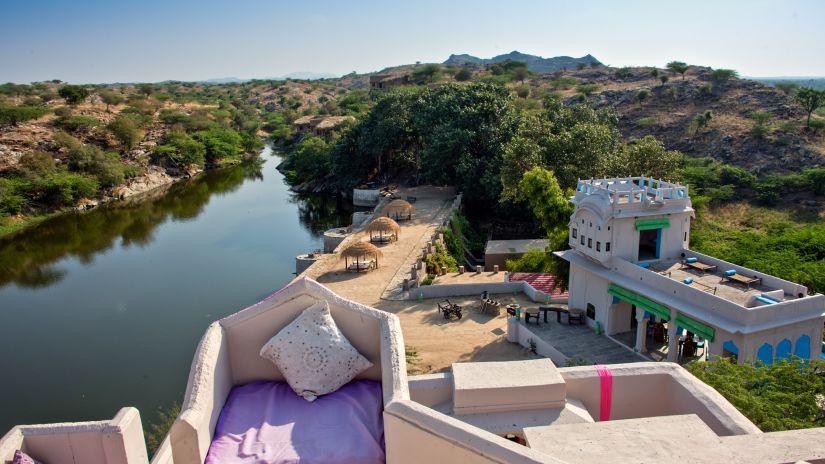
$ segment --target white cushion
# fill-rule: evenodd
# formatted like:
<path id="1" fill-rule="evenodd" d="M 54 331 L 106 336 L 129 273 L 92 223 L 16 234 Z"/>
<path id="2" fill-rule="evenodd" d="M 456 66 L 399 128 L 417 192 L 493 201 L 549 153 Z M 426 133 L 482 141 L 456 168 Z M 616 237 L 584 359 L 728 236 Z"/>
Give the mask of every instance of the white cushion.
<path id="1" fill-rule="evenodd" d="M 335 324 L 326 301 L 319 301 L 306 309 L 294 320 L 280 331 L 263 346 L 260 352 L 261 356 L 273 362 L 293 390 L 308 401 L 314 401 L 317 396 L 332 393 L 353 379 L 356 375 L 373 365 L 354 348 Z"/>

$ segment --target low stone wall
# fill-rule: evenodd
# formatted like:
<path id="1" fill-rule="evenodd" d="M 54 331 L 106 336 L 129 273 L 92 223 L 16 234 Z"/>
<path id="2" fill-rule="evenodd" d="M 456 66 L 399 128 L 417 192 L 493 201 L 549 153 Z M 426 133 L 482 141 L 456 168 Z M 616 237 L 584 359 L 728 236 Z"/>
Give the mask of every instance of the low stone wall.
<path id="1" fill-rule="evenodd" d="M 359 189 L 355 188 L 357 189 L 353 189 L 353 204 L 356 206 L 374 206 L 379 203 L 380 195 L 380 190 L 376 189 Z"/>
<path id="2" fill-rule="evenodd" d="M 454 296 L 458 296 L 481 295 L 485 290 L 490 294 L 503 294 L 524 293 L 531 301 L 544 304 L 557 303 L 567 303 L 567 298 L 554 298 L 549 294 L 537 290 L 525 281 L 509 282 L 502 282 L 489 282 L 458 284 L 441 284 L 425 286 L 420 287 L 410 292 L 410 299 L 442 298 Z"/>
<path id="3" fill-rule="evenodd" d="M 533 333 L 525 323 L 523 318 L 519 319 L 508 316 L 507 333 L 507 340 L 513 343 L 517 343 L 526 348 L 531 349 L 534 345 L 536 354 L 549 358 L 558 366 L 564 366 L 567 362 L 569 358 L 554 347 L 549 343 Z"/>

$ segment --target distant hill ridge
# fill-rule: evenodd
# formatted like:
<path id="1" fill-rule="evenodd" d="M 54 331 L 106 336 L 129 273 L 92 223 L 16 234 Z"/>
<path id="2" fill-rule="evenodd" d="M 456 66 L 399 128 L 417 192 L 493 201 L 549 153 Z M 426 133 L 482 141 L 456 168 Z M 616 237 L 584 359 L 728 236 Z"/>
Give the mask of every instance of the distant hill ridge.
<path id="1" fill-rule="evenodd" d="M 594 63 L 601 65 L 602 63 L 590 54 L 577 58 L 566 56 L 561 56 L 545 58 L 539 56 L 522 53 L 517 51 L 514 51 L 509 53 L 496 56 L 488 59 L 480 58 L 467 54 L 453 54 L 442 64 L 453 65 L 464 65 L 468 64 L 481 65 L 492 64 L 509 60 L 526 62 L 529 70 L 539 73 L 547 73 L 559 71 L 566 69 L 570 70 L 575 69 L 580 62 L 588 66 Z"/>

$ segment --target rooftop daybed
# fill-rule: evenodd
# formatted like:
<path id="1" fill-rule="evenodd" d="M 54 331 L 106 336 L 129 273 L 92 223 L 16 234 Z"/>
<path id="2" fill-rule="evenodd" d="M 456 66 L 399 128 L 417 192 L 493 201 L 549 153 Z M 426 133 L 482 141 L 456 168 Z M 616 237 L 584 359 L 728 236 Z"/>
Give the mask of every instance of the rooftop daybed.
<path id="1" fill-rule="evenodd" d="M 170 431 L 172 453 L 175 464 L 216 463 L 345 462 L 384 462 L 383 410 L 386 405 L 407 391 L 400 326 L 396 316 L 343 299 L 311 279 L 300 278 L 259 303 L 210 325 L 198 346 L 192 366 L 181 413 Z M 273 363 L 263 357 L 266 346 L 294 326 L 295 321 L 320 304 L 327 306 L 336 326 L 353 347 L 372 365 L 336 391 L 323 395 L 299 393 L 293 384 L 294 371 L 286 377 Z M 322 373 L 329 369 L 327 360 L 314 347 L 304 351 L 302 362 Z"/>

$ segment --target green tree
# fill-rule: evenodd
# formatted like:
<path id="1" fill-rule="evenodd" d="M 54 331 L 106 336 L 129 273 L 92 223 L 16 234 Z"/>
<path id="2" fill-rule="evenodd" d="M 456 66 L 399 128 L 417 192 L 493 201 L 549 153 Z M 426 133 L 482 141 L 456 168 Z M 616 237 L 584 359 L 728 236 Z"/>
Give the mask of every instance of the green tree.
<path id="1" fill-rule="evenodd" d="M 151 84 L 145 83 L 141 83 L 136 86 L 136 88 L 137 92 L 144 95 L 148 97 L 149 96 L 155 91 L 155 87 Z"/>
<path id="2" fill-rule="evenodd" d="M 411 74 L 413 81 L 418 84 L 424 84 L 434 82 L 440 80 L 442 75 L 441 65 L 433 63 L 428 63 L 414 69 Z"/>
<path id="3" fill-rule="evenodd" d="M 106 111 L 110 113 L 110 105 L 118 105 L 124 101 L 124 97 L 120 94 L 111 90 L 103 90 L 98 93 L 101 99 L 106 106 Z"/>
<path id="4" fill-rule="evenodd" d="M 754 125 L 751 130 L 751 134 L 758 139 L 762 139 L 768 134 L 769 130 L 768 124 L 774 115 L 767 111 L 753 111 L 748 116 L 754 121 Z"/>
<path id="5" fill-rule="evenodd" d="M 689 65 L 683 62 L 679 61 L 670 61 L 665 67 L 670 70 L 672 74 L 680 74 L 684 80 L 685 74 L 689 68 Z"/>
<path id="6" fill-rule="evenodd" d="M 640 89 L 636 96 L 641 108 L 643 102 L 649 98 L 651 94 L 650 90 L 646 89 Z"/>
<path id="7" fill-rule="evenodd" d="M 21 122 L 39 118 L 48 112 L 47 108 L 39 106 L 16 106 L 0 105 L 0 125 L 8 124 L 9 125 L 16 126 Z"/>
<path id="8" fill-rule="evenodd" d="M 186 167 L 192 165 L 200 167 L 204 167 L 206 149 L 203 144 L 195 140 L 184 131 L 177 131 L 173 130 L 166 133 L 155 148 L 156 155 L 167 158 L 176 166 Z"/>
<path id="9" fill-rule="evenodd" d="M 527 200 L 531 209 L 546 231 L 551 231 L 558 228 L 566 229 L 572 213 L 572 207 L 567 196 L 559 184 L 553 171 L 540 167 L 535 167 L 524 174 L 519 184 L 519 188 L 522 192 L 523 197 Z"/>
<path id="10" fill-rule="evenodd" d="M 709 110 L 698 114 L 694 117 L 692 121 L 692 125 L 694 129 L 694 136 L 698 134 L 700 130 L 709 125 L 713 118 L 713 113 Z"/>
<path id="11" fill-rule="evenodd" d="M 587 67 L 586 63 L 582 62 L 578 62 L 576 66 L 576 69 L 580 71 L 583 70 Z"/>
<path id="12" fill-rule="evenodd" d="M 469 68 L 465 66 L 466 67 L 462 67 L 455 73 L 454 78 L 456 81 L 463 82 L 471 80 L 473 72 Z"/>
<path id="13" fill-rule="evenodd" d="M 811 117 L 812 113 L 824 104 L 825 104 L 825 91 L 819 91 L 815 89 L 803 87 L 795 95 L 795 100 L 807 113 L 807 121 L 806 125 L 810 128 Z"/>
<path id="14" fill-rule="evenodd" d="M 659 76 L 659 80 L 661 81 L 661 85 L 663 86 L 669 81 L 669 77 L 666 75 L 663 74 Z"/>
<path id="15" fill-rule="evenodd" d="M 800 86 L 793 82 L 783 81 L 774 83 L 774 87 L 775 87 L 787 95 L 793 95 L 799 90 Z"/>
<path id="16" fill-rule="evenodd" d="M 618 69 L 614 72 L 616 79 L 623 80 L 630 78 L 633 74 L 631 68 L 629 67 L 623 67 Z"/>
<path id="17" fill-rule="evenodd" d="M 718 68 L 712 71 L 710 75 L 712 80 L 718 83 L 723 83 L 731 79 L 734 79 L 739 77 L 737 72 L 735 70 Z"/>
<path id="18" fill-rule="evenodd" d="M 59 96 L 65 99 L 67 103 L 71 105 L 75 105 L 80 103 L 88 97 L 89 91 L 85 87 L 77 85 L 72 85 L 68 84 L 59 88 L 58 93 Z"/>
<path id="19" fill-rule="evenodd" d="M 679 151 L 665 149 L 664 144 L 653 136 L 648 135 L 634 142 L 624 145 L 621 150 L 616 150 L 610 158 L 605 159 L 603 171 L 605 175 L 612 177 L 634 176 L 641 175 L 661 179 L 671 179 L 675 177 L 682 164 L 683 156 Z"/>
<path id="20" fill-rule="evenodd" d="M 653 68 L 650 72 L 651 77 L 654 79 L 654 80 L 659 78 L 659 72 L 658 68 Z"/>
<path id="21" fill-rule="evenodd" d="M 825 119 L 811 119 L 809 123 L 808 122 L 808 127 L 812 129 L 813 131 L 813 136 L 816 136 L 817 132 L 822 129 L 825 128 Z"/>
<path id="22" fill-rule="evenodd" d="M 687 370 L 720 393 L 764 432 L 769 432 L 825 426 L 825 417 L 819 403 L 825 392 L 825 376 L 821 375 L 825 367 L 825 363 L 817 360 L 809 361 L 793 357 L 787 360 L 779 360 L 769 365 L 739 364 L 727 358 L 719 357 L 707 362 L 693 362 L 684 366 Z"/>
<path id="23" fill-rule="evenodd" d="M 514 68 L 511 72 L 511 80 L 517 80 L 522 83 L 529 75 L 528 67 L 518 67 Z"/>
<path id="24" fill-rule="evenodd" d="M 120 141 L 124 148 L 130 150 L 135 147 L 138 142 L 143 138 L 144 134 L 139 121 L 135 116 L 128 114 L 120 114 L 106 126 L 110 132 Z"/>
<path id="25" fill-rule="evenodd" d="M 236 131 L 229 129 L 224 129 L 215 128 L 204 131 L 200 131 L 193 134 L 193 138 L 204 145 L 206 162 L 215 163 L 225 159 L 229 159 L 234 158 L 243 153 L 243 138 Z"/>
<path id="26" fill-rule="evenodd" d="M 600 90 L 600 86 L 596 84 L 579 84 L 576 88 L 577 92 L 586 100 L 593 94 Z"/>
<path id="27" fill-rule="evenodd" d="M 299 143 L 290 157 L 291 163 L 291 167 L 301 179 L 314 179 L 319 180 L 330 173 L 330 147 L 322 137 L 307 136 Z"/>

